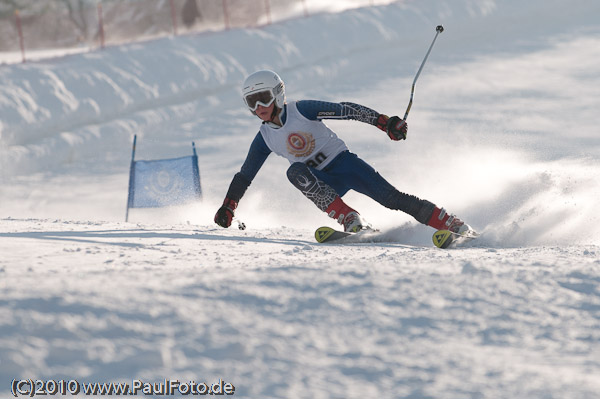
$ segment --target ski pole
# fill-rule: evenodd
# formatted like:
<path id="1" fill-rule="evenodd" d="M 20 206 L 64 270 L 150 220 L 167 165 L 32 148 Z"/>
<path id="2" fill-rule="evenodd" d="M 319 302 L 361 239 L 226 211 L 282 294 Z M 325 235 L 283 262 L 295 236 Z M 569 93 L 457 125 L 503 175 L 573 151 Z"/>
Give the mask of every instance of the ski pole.
<path id="1" fill-rule="evenodd" d="M 418 78 L 428 57 L 437 38 L 438 34 L 443 32 L 444 29 L 442 25 L 438 25 L 436 28 L 436 33 L 434 38 L 427 52 L 413 81 L 409 103 L 403 119 L 406 120 L 409 112 L 411 108 L 413 100 L 415 86 Z"/>

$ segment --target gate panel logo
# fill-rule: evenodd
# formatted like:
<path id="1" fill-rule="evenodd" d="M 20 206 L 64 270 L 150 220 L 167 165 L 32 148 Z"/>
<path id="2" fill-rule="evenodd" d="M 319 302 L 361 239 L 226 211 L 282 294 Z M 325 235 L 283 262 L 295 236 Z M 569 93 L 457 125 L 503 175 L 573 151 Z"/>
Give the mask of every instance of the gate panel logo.
<path id="1" fill-rule="evenodd" d="M 295 132 L 288 135 L 287 144 L 288 153 L 292 154 L 296 157 L 306 157 L 312 154 L 315 148 L 315 140 L 312 135 L 313 134 L 302 132 Z"/>

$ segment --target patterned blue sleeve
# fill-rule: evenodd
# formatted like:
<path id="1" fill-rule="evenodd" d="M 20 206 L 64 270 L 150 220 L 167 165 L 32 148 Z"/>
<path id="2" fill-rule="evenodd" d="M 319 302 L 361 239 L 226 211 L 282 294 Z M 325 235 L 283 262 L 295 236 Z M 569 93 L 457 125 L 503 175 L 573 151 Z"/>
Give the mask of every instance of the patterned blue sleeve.
<path id="1" fill-rule="evenodd" d="M 260 132 L 259 132 L 254 139 L 251 145 L 247 156 L 239 172 L 235 174 L 227 193 L 226 197 L 237 202 L 242 198 L 251 183 L 271 152 L 271 151 L 266 144 Z"/>
<path id="2" fill-rule="evenodd" d="M 348 102 L 335 103 L 315 100 L 304 100 L 296 102 L 297 108 L 302 115 L 308 119 L 313 120 L 331 119 L 352 120 L 356 120 L 361 122 L 368 123 L 375 126 L 378 118 L 380 114 L 374 110 L 359 104 Z"/>

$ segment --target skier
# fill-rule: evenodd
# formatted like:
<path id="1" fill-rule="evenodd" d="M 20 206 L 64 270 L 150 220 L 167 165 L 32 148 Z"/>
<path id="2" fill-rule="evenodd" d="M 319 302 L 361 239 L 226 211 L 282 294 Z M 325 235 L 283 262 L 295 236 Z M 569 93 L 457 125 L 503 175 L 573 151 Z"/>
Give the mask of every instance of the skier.
<path id="1" fill-rule="evenodd" d="M 412 216 L 418 221 L 439 230 L 448 230 L 461 234 L 472 229 L 466 223 L 430 202 L 399 191 L 390 184 L 372 167 L 349 150 L 345 143 L 324 123 L 322 119 L 355 120 L 373 125 L 385 132 L 392 141 L 406 140 L 407 123 L 398 116 L 389 117 L 364 106 L 349 102 L 336 103 L 311 100 L 293 101 L 286 104 L 284 83 L 274 71 L 262 70 L 248 76 L 243 84 L 242 92 L 244 101 L 249 110 L 263 121 L 261 126 L 250 147 L 248 155 L 239 172 L 234 175 L 222 205 L 215 215 L 214 221 L 225 229 L 231 225 L 237 205 L 268 156 L 273 152 L 288 159 L 291 165 L 287 171 L 288 180 L 319 208 L 344 227 L 344 231 L 354 233 L 369 227 L 357 211 L 343 201 L 342 196 L 352 189 L 368 196 L 388 208 L 402 211 Z"/>

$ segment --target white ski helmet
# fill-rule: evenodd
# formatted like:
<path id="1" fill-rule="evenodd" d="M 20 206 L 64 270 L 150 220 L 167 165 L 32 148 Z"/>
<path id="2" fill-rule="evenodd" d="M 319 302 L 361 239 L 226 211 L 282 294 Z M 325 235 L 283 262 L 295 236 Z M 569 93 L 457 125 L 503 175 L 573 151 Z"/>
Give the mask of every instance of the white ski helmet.
<path id="1" fill-rule="evenodd" d="M 259 105 L 266 107 L 270 106 L 274 101 L 277 107 L 282 109 L 285 102 L 285 88 L 282 80 L 277 73 L 269 70 L 261 70 L 249 75 L 245 80 L 242 87 L 242 96 L 247 107 L 254 113 Z"/>

